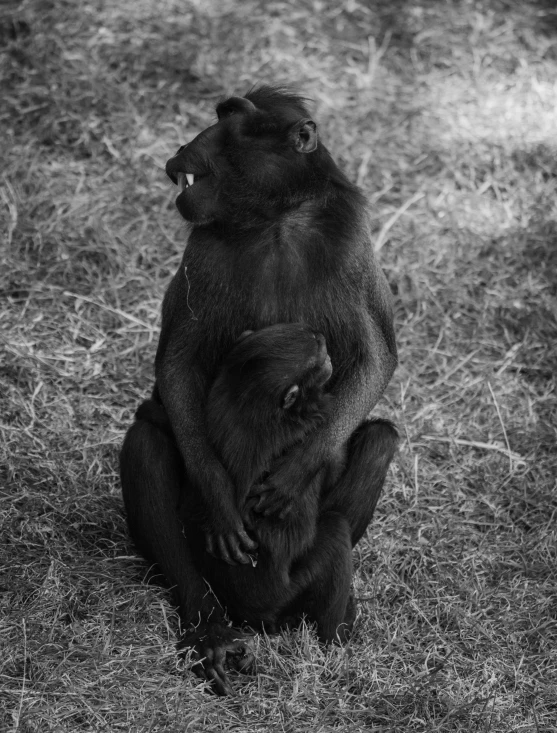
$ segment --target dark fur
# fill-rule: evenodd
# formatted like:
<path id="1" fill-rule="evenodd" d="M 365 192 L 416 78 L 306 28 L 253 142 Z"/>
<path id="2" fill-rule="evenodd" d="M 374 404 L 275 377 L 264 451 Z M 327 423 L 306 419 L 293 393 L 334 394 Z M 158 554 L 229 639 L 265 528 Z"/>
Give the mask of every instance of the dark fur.
<path id="1" fill-rule="evenodd" d="M 245 335 L 234 345 L 224 361 L 209 394 L 207 408 L 209 437 L 232 478 L 236 488 L 235 503 L 243 508 L 250 490 L 264 474 L 269 471 L 273 460 L 304 439 L 313 430 L 324 421 L 331 408 L 331 396 L 325 393 L 323 388 L 330 375 L 330 362 L 323 337 L 302 324 L 279 324 Z M 283 405 L 286 393 L 292 385 L 297 387 L 298 394 L 293 404 L 286 410 Z"/>
<path id="2" fill-rule="evenodd" d="M 270 469 L 274 460 L 305 440 L 327 417 L 332 407 L 331 396 L 323 391 L 332 371 L 323 338 L 301 324 L 280 324 L 252 333 L 235 344 L 219 372 L 208 398 L 208 425 L 209 437 L 236 487 L 236 500 L 257 539 L 258 549 L 255 567 L 239 565 L 228 567 L 203 555 L 204 575 L 217 595 L 237 619 L 256 625 L 262 622 L 276 626 L 286 608 L 293 602 L 302 589 L 291 574 L 292 565 L 314 544 L 321 489 L 326 482 L 333 483 L 343 468 L 342 452 L 321 469 L 295 501 L 292 511 L 282 520 L 259 516 L 251 510 L 258 484 Z M 284 407 L 284 396 L 293 385 L 297 390 L 296 399 L 290 407 Z"/>
<path id="3" fill-rule="evenodd" d="M 300 609 L 317 621 L 322 639 L 335 637 L 337 621 L 346 615 L 351 571 L 349 552 L 370 521 L 396 442 L 396 434 L 388 422 L 365 422 L 369 413 L 381 395 L 395 368 L 396 356 L 389 288 L 374 258 L 363 196 L 342 174 L 319 139 L 303 98 L 282 89 L 258 87 L 239 100 L 234 98 L 218 106 L 219 121 L 178 152 L 167 164 L 168 175 L 175 181 L 186 172 L 196 174 L 195 184 L 180 193 L 176 203 L 181 214 L 193 224 L 182 263 L 165 295 L 156 369 L 155 402 L 164 405 L 172 438 L 156 420 L 138 419 L 128 432 L 121 455 L 122 484 L 131 532 L 148 558 L 157 562 L 176 591 L 183 622 L 201 624 L 189 642 L 206 658 L 205 672 L 220 693 L 230 690 L 221 661 L 224 653 L 242 648 L 225 629 L 219 607 L 205 592 L 199 565 L 177 517 L 176 506 L 180 503 L 184 517 L 192 506 L 202 506 L 204 521 L 201 529 L 210 550 L 232 562 L 247 563 L 255 545 L 246 532 L 233 481 L 212 446 L 206 422 L 206 400 L 222 362 L 243 330 L 259 330 L 273 324 L 302 322 L 325 336 L 334 371 L 327 388 L 335 407 L 302 443 L 272 462 L 257 509 L 268 517 L 282 516 L 309 487 L 314 476 L 340 452 L 347 453 L 347 470 L 321 497 L 315 541 L 297 569 L 310 591 L 297 602 Z"/>

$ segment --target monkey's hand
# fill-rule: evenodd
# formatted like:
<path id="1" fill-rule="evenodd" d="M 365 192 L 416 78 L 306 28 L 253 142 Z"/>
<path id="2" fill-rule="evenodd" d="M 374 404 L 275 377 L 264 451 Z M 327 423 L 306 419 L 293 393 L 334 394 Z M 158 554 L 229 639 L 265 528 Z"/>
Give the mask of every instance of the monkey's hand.
<path id="1" fill-rule="evenodd" d="M 259 544 L 247 535 L 244 523 L 241 517 L 236 511 L 232 511 L 227 518 L 227 526 L 223 527 L 221 516 L 220 526 L 206 531 L 206 551 L 213 556 L 223 560 L 231 565 L 240 564 L 253 564 L 253 557 Z"/>
<path id="2" fill-rule="evenodd" d="M 321 453 L 303 445 L 294 449 L 274 462 L 268 475 L 261 484 L 255 485 L 250 489 L 248 498 L 249 508 L 257 514 L 282 520 L 286 517 L 291 510 L 296 498 L 300 496 L 323 466 L 324 459 Z"/>
<path id="3" fill-rule="evenodd" d="M 206 473 L 193 474 L 192 484 L 200 489 L 197 501 L 200 512 L 200 525 L 205 537 L 205 549 L 211 555 L 231 565 L 252 563 L 252 556 L 259 544 L 248 535 L 249 523 L 243 519 L 236 505 L 235 490 L 234 486 L 221 465 L 207 461 L 203 466 Z M 181 511 L 187 510 L 185 505 L 181 505 Z"/>
<path id="4" fill-rule="evenodd" d="M 254 656 L 249 640 L 241 636 L 238 630 L 228 627 L 221 623 L 204 623 L 185 635 L 179 644 L 179 648 L 184 651 L 191 649 L 194 662 L 192 670 L 199 678 L 209 681 L 214 692 L 219 695 L 233 694 L 233 690 L 224 668 L 231 665 L 236 670 L 248 674 L 254 664 Z"/>

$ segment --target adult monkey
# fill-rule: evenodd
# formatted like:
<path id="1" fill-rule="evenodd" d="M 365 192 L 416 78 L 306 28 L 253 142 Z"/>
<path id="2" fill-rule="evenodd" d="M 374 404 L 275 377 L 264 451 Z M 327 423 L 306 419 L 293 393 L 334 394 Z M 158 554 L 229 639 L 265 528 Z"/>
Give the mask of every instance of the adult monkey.
<path id="1" fill-rule="evenodd" d="M 389 287 L 373 255 L 364 196 L 340 171 L 319 139 L 302 98 L 284 89 L 260 85 L 241 98 L 233 97 L 217 106 L 218 122 L 205 130 L 167 162 L 167 173 L 182 189 L 175 202 L 181 215 L 193 225 L 183 260 L 164 297 L 160 340 L 155 363 L 156 381 L 152 399 L 168 417 L 173 437 L 162 431 L 148 410 L 141 412 L 127 434 L 121 456 L 121 474 L 130 530 L 143 554 L 158 565 L 176 592 L 182 621 L 197 628 L 185 639 L 203 660 L 203 673 L 221 695 L 231 691 L 223 666 L 227 654 L 243 651 L 246 642 L 224 623 L 222 610 L 207 590 L 182 526 L 190 504 L 202 504 L 206 551 L 228 562 L 248 564 L 257 544 L 247 532 L 231 479 L 208 440 L 205 409 L 206 397 L 223 358 L 243 331 L 260 329 L 275 323 L 302 322 L 325 336 L 334 371 L 329 387 L 335 406 L 332 414 L 308 439 L 274 462 L 267 480 L 259 488 L 256 510 L 267 516 L 284 515 L 321 467 L 340 451 L 345 450 L 347 470 L 323 501 L 347 518 L 355 544 L 370 521 L 397 439 L 389 423 L 367 423 L 367 416 L 383 392 L 397 364 Z"/>

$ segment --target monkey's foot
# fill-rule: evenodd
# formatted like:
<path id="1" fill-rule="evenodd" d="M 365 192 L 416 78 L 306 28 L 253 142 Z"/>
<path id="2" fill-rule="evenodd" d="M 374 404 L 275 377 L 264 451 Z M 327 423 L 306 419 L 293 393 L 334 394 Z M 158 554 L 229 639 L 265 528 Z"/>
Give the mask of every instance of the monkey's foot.
<path id="1" fill-rule="evenodd" d="M 194 664 L 191 670 L 202 679 L 209 681 L 214 692 L 219 695 L 230 695 L 234 693 L 224 667 L 230 667 L 243 673 L 248 673 L 254 666 L 254 656 L 250 640 L 246 638 L 236 629 L 216 623 L 212 624 L 206 623 L 199 626 L 185 635 L 179 644 L 179 649 L 185 651 L 190 647 L 193 651 Z"/>

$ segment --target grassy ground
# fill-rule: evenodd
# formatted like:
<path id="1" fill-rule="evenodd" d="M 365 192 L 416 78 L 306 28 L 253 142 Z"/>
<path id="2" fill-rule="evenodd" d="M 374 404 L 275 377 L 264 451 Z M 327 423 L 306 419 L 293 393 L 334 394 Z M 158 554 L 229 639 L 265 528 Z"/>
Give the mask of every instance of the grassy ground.
<path id="1" fill-rule="evenodd" d="M 0 7 L 0 219 L 2 230 L 0 261 L 0 473 L 0 730 L 13 731 L 388 731 L 554 731 L 557 718 L 556 414 L 557 314 L 557 14 L 552 3 L 505 0 L 285 1 L 89 0 L 15 0 Z M 180 258 L 186 230 L 173 206 L 174 189 L 161 170 L 168 155 L 212 120 L 214 102 L 223 92 L 241 92 L 257 81 L 293 81 L 313 98 L 323 137 L 350 176 L 370 195 L 381 259 L 395 294 L 401 364 L 379 411 L 395 418 L 404 438 L 376 518 L 354 555 L 359 614 L 351 647 L 322 650 L 308 629 L 273 639 L 257 638 L 259 675 L 235 680 L 235 698 L 210 697 L 175 657 L 177 620 L 165 591 L 142 583 L 146 568 L 127 538 L 116 471 L 117 452 L 136 405 L 151 387 L 162 294 Z"/>

